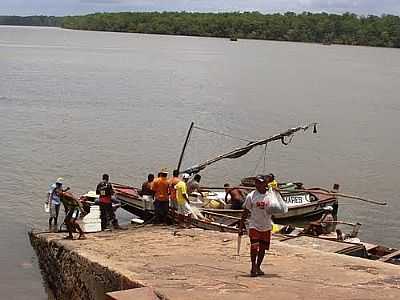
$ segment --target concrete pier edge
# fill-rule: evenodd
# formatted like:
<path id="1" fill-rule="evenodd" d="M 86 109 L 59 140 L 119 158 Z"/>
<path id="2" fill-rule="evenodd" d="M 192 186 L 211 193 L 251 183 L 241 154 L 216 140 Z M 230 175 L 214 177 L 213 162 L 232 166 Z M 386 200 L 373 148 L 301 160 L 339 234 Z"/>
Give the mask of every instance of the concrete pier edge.
<path id="1" fill-rule="evenodd" d="M 29 237 L 37 255 L 44 280 L 57 300 L 104 300 L 106 293 L 148 287 L 154 290 L 159 299 L 174 300 L 188 300 L 212 299 L 224 300 L 265 299 L 272 296 L 274 300 L 295 299 L 333 299 L 337 300 L 360 299 L 371 300 L 400 298 L 400 267 L 390 264 L 316 250 L 314 240 L 306 247 L 273 240 L 264 265 L 265 277 L 249 278 L 249 259 L 248 254 L 249 242 L 243 237 L 241 257 L 235 257 L 236 235 L 198 229 L 180 229 L 164 226 L 147 226 L 123 231 L 103 232 L 88 235 L 88 240 L 67 241 L 62 239 L 63 234 L 30 232 Z M 120 299 L 136 299 L 125 297 Z"/>
<path id="2" fill-rule="evenodd" d="M 105 299 L 105 293 L 145 287 L 141 282 L 130 279 L 122 274 L 118 271 L 106 266 L 101 265 L 82 256 L 75 252 L 73 247 L 69 247 L 61 244 L 56 241 L 49 241 L 44 237 L 48 232 L 37 232 L 33 229 L 28 232 L 28 234 L 31 244 L 38 258 L 39 266 L 46 286 L 57 300 L 72 300 L 77 299 L 94 300 Z M 156 292 L 158 298 L 164 300 L 168 300 L 167 298 Z"/>

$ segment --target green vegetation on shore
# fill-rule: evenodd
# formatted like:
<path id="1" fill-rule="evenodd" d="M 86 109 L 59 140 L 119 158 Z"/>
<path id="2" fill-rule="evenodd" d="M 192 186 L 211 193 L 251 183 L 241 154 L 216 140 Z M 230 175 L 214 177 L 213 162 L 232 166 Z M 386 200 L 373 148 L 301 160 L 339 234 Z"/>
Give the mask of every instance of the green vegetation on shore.
<path id="1" fill-rule="evenodd" d="M 257 12 L 231 13 L 150 12 L 125 12 L 123 13 L 99 13 L 82 16 L 69 16 L 55 19 L 56 26 L 72 29 L 104 31 L 145 33 L 177 35 L 235 38 L 243 38 L 318 43 L 392 47 L 400 48 L 400 17 L 391 15 L 375 16 L 358 16 L 354 14 L 346 13 L 342 15 L 322 13 L 305 13 L 298 14 L 290 12 L 283 14 L 262 14 Z M 2 24 L 2 17 L 0 17 L 0 24 Z"/>
<path id="2" fill-rule="evenodd" d="M 58 27 L 62 26 L 63 18 L 64 17 L 44 16 L 29 16 L 25 17 L 15 16 L 0 16 L 0 25 L 8 25 L 31 26 L 45 26 Z"/>

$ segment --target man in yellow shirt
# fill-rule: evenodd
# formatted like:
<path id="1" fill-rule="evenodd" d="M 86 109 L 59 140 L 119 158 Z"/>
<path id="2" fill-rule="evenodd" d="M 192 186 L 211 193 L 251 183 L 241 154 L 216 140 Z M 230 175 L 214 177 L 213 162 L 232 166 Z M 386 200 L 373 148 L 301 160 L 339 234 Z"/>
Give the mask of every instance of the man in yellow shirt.
<path id="1" fill-rule="evenodd" d="M 178 217 L 179 227 L 183 227 L 184 220 L 186 211 L 185 206 L 186 202 L 190 203 L 189 202 L 189 200 L 187 190 L 187 182 L 189 178 L 189 175 L 185 173 L 185 174 L 182 175 L 182 180 L 177 183 L 174 187 L 176 191 L 176 200 Z"/>

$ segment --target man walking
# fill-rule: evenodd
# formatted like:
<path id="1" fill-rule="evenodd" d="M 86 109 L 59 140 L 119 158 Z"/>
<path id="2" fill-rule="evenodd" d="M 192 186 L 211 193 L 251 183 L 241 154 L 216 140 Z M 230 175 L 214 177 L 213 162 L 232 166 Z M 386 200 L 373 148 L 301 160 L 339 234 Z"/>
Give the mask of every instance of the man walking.
<path id="1" fill-rule="evenodd" d="M 72 193 L 66 192 L 61 192 L 60 195 L 61 200 L 67 210 L 64 222 L 66 225 L 68 231 L 68 235 L 65 239 L 73 240 L 73 232 L 78 230 L 79 234 L 78 239 L 86 239 L 83 231 L 77 221 L 79 217 L 83 218 L 85 214 L 81 202 L 75 197 L 74 197 Z"/>
<path id="2" fill-rule="evenodd" d="M 269 199 L 267 191 L 268 184 L 273 179 L 269 176 L 257 175 L 255 182 L 256 189 L 247 195 L 244 205 L 244 210 L 240 224 L 239 230 L 239 234 L 243 236 L 244 223 L 250 213 L 249 224 L 249 234 L 251 246 L 250 245 L 251 265 L 251 270 L 250 274 L 253 278 L 259 275 L 264 275 L 264 272 L 260 269 L 265 255 L 266 250 L 269 250 L 272 226 L 271 219 L 271 213 L 268 208 L 269 204 Z"/>
<path id="3" fill-rule="evenodd" d="M 101 226 L 102 230 L 107 230 L 109 225 L 110 219 L 114 225 L 118 224 L 112 206 L 112 200 L 111 198 L 114 193 L 112 186 L 109 182 L 109 174 L 103 174 L 101 182 L 97 185 L 96 190 L 96 194 L 99 195 L 100 216 L 101 220 Z"/>

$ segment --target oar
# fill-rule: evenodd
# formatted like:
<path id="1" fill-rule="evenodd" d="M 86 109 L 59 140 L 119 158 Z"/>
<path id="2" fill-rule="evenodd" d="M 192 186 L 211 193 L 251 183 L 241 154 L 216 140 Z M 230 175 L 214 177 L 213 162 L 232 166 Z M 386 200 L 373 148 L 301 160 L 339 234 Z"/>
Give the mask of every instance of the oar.
<path id="1" fill-rule="evenodd" d="M 338 224 L 339 224 L 347 225 L 355 227 L 356 226 L 361 225 L 361 223 L 356 223 L 358 224 L 342 221 L 327 221 L 321 220 L 323 221 L 317 221 L 320 223 Z"/>
<path id="2" fill-rule="evenodd" d="M 337 196 L 345 198 L 353 199 L 358 200 L 369 203 L 379 205 L 387 205 L 387 203 L 369 199 L 364 198 L 357 196 L 334 192 L 327 192 L 320 190 L 313 190 L 295 189 L 287 192 L 301 192 L 316 193 L 331 196 Z M 222 190 L 225 188 L 221 187 L 201 187 L 202 190 Z M 252 187 L 237 186 L 235 187 L 229 187 L 229 189 L 239 189 L 254 190 L 254 188 Z M 278 190 L 281 192 L 285 192 L 285 190 Z"/>
<path id="3" fill-rule="evenodd" d="M 118 188 L 124 188 L 135 189 L 134 187 L 122 184 L 109 182 L 113 185 L 112 186 L 118 187 L 116 188 L 120 187 Z"/>
<path id="4" fill-rule="evenodd" d="M 254 187 L 240 186 L 229 186 L 228 189 L 239 189 L 252 190 L 256 189 Z M 207 190 L 223 190 L 226 188 L 224 187 L 201 187 L 198 189 L 202 191 Z"/>
<path id="5" fill-rule="evenodd" d="M 237 256 L 240 256 L 240 252 L 241 246 L 242 235 L 239 233 L 238 232 L 237 243 Z"/>
<path id="6" fill-rule="evenodd" d="M 303 192 L 316 193 L 331 196 L 337 196 L 345 198 L 353 199 L 358 200 L 369 203 L 379 205 L 387 205 L 387 203 L 369 199 L 363 198 L 358 196 L 345 194 L 341 193 L 333 192 L 328 192 L 322 191 L 316 190 L 318 191 L 308 190 L 296 189 L 295 192 Z"/>

